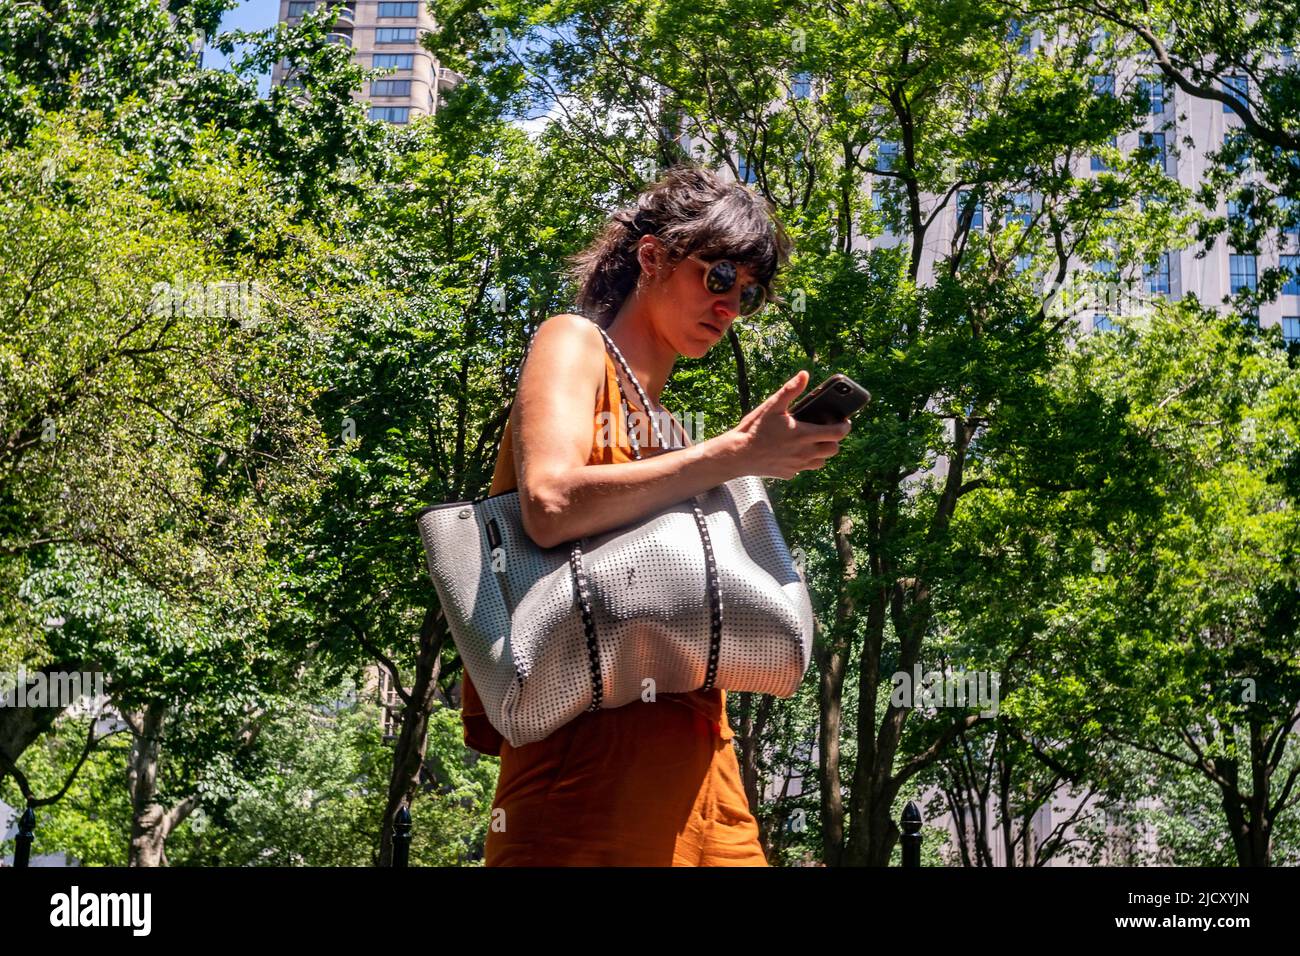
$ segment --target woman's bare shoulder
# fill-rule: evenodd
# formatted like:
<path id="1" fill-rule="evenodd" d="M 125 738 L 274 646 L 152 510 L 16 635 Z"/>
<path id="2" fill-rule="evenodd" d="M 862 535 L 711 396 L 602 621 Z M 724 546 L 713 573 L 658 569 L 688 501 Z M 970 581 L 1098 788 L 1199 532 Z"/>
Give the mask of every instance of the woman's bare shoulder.
<path id="1" fill-rule="evenodd" d="M 567 333 L 580 335 L 591 341 L 599 341 L 601 337 L 594 321 L 587 317 L 580 314 L 568 312 L 561 312 L 553 315 L 543 321 L 539 327 L 538 334 L 544 329 L 559 330 Z"/>
<path id="2" fill-rule="evenodd" d="M 584 316 L 572 313 L 558 313 L 541 322 L 529 351 L 536 351 L 539 345 L 557 358 L 567 359 L 589 369 L 599 366 L 603 367 L 605 345 L 600 331 L 592 320 Z"/>
<path id="3" fill-rule="evenodd" d="M 534 336 L 529 351 L 529 362 L 533 362 L 543 370 L 542 380 L 550 386 L 570 386 L 578 384 L 583 392 L 590 391 L 594 397 L 603 385 L 605 370 L 605 349 L 604 340 L 594 322 L 585 316 L 572 313 L 558 313 L 541 322 Z"/>

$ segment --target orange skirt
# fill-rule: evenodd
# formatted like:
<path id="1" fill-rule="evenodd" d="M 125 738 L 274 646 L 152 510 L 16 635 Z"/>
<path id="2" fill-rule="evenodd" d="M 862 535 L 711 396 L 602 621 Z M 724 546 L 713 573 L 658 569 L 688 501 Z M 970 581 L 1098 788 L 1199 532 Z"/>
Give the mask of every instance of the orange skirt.
<path id="1" fill-rule="evenodd" d="M 516 749 L 502 744 L 500 773 L 485 851 L 486 866 L 768 866 L 760 844 L 757 822 L 749 810 L 734 748 L 698 710 L 665 702 L 636 702 L 616 708 L 584 713 L 542 740 Z"/>

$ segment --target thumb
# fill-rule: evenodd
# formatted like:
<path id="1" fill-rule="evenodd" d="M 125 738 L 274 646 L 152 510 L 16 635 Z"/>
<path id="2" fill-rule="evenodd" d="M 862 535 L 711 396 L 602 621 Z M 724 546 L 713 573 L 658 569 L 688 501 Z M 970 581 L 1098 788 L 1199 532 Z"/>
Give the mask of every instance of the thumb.
<path id="1" fill-rule="evenodd" d="M 809 377 L 807 370 L 801 369 L 772 396 L 773 408 L 777 411 L 785 411 L 791 403 L 805 388 Z"/>

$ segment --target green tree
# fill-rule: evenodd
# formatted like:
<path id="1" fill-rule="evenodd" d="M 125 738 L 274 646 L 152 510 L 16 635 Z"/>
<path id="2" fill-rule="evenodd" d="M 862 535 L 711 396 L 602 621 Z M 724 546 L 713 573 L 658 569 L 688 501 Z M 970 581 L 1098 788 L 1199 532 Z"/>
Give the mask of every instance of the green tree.
<path id="1" fill-rule="evenodd" d="M 1199 200 L 1208 211 L 1196 236 L 1208 250 L 1226 229 L 1236 251 L 1255 254 L 1264 246 L 1300 252 L 1295 240 L 1300 224 L 1300 124 L 1300 64 L 1295 53 L 1300 40 L 1300 18 L 1293 4 L 1162 1 L 1153 3 L 1130 0 L 1074 0 L 1066 6 L 1097 18 L 1113 33 L 1112 42 L 1144 66 L 1149 78 L 1162 82 L 1168 97 L 1173 90 L 1231 112 L 1238 121 L 1221 142 L 1194 144 L 1213 160 L 1197 191 Z M 1270 266 L 1262 272 L 1257 289 L 1241 291 L 1237 302 L 1245 309 L 1274 298 L 1289 275 L 1284 269 Z M 1233 203 L 1225 217 L 1212 214 L 1221 197 Z"/>
<path id="2" fill-rule="evenodd" d="M 7 577 L 21 582 L 17 609 L 8 609 L 7 669 L 103 670 L 136 740 L 128 778 L 134 806 L 133 862 L 159 862 L 166 836 L 200 799 L 190 790 L 220 752 L 237 761 L 280 688 L 297 680 L 308 654 L 304 644 L 272 643 L 271 623 L 293 613 L 283 598 L 277 554 L 297 550 L 293 519 L 328 466 L 322 439 L 312 420 L 313 354 L 337 302 L 327 294 L 328 278 L 301 283 L 320 263 L 323 244 L 272 196 L 265 173 L 216 137 L 200 141 L 191 166 L 173 169 L 165 202 L 148 196 L 149 163 L 101 142 L 98 115 L 50 114 L 21 147 L 1 153 L 5 276 L 0 282 L 0 353 L 5 371 L 0 482 L 0 546 Z M 59 708 L 0 710 L 0 763 L 30 798 L 17 763 L 25 748 L 50 728 Z M 283 230 L 296 238 L 300 251 L 266 265 L 264 239 Z M 170 720 L 171 765 L 184 770 L 160 791 L 161 729 Z"/>
<path id="3" fill-rule="evenodd" d="M 999 616 L 1032 637 L 1020 665 L 1026 673 L 1009 703 L 1021 726 L 1048 756 L 1096 776 L 1096 768 L 1077 759 L 1079 745 L 1121 744 L 1157 763 L 1144 777 L 1184 807 L 1194 777 L 1215 790 L 1221 831 L 1239 865 L 1268 865 L 1275 851 L 1290 860 L 1294 846 L 1273 846 L 1274 834 L 1294 832 L 1300 760 L 1293 733 L 1300 713 L 1295 504 L 1300 377 L 1277 342 L 1278 333 L 1255 337 L 1235 318 L 1208 313 L 1190 300 L 1120 321 L 1119 330 L 1085 338 L 1048 380 L 1047 402 L 1092 409 L 1093 425 L 1076 415 L 1079 431 L 1054 435 L 1014 428 L 1000 436 L 1008 450 L 971 506 L 991 525 L 1009 518 L 999 496 L 1039 499 L 1048 480 L 1068 489 L 1059 507 L 1035 525 L 1044 573 L 1057 581 L 1050 603 L 1033 594 L 1006 599 L 985 618 L 990 627 Z M 1074 469 L 1044 475 L 1044 442 L 1065 442 L 1077 450 Z M 991 550 L 1011 544 L 986 540 Z"/>

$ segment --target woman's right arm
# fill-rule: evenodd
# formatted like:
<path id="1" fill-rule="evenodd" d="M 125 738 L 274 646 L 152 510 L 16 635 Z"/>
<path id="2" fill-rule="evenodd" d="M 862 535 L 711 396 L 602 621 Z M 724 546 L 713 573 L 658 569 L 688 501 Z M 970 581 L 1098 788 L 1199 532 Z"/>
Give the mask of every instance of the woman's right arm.
<path id="1" fill-rule="evenodd" d="M 704 442 L 636 461 L 588 465 L 594 439 L 594 408 L 605 372 L 605 345 L 598 329 L 585 317 L 563 314 L 541 323 L 524 364 L 513 414 L 515 465 L 524 530 L 542 548 L 624 526 L 745 473 L 787 478 L 806 468 L 818 467 L 838 450 L 838 442 L 849 429 L 848 424 L 816 425 L 798 422 L 784 413 L 788 404 L 805 386 L 808 375 L 802 371 L 733 429 Z"/>

